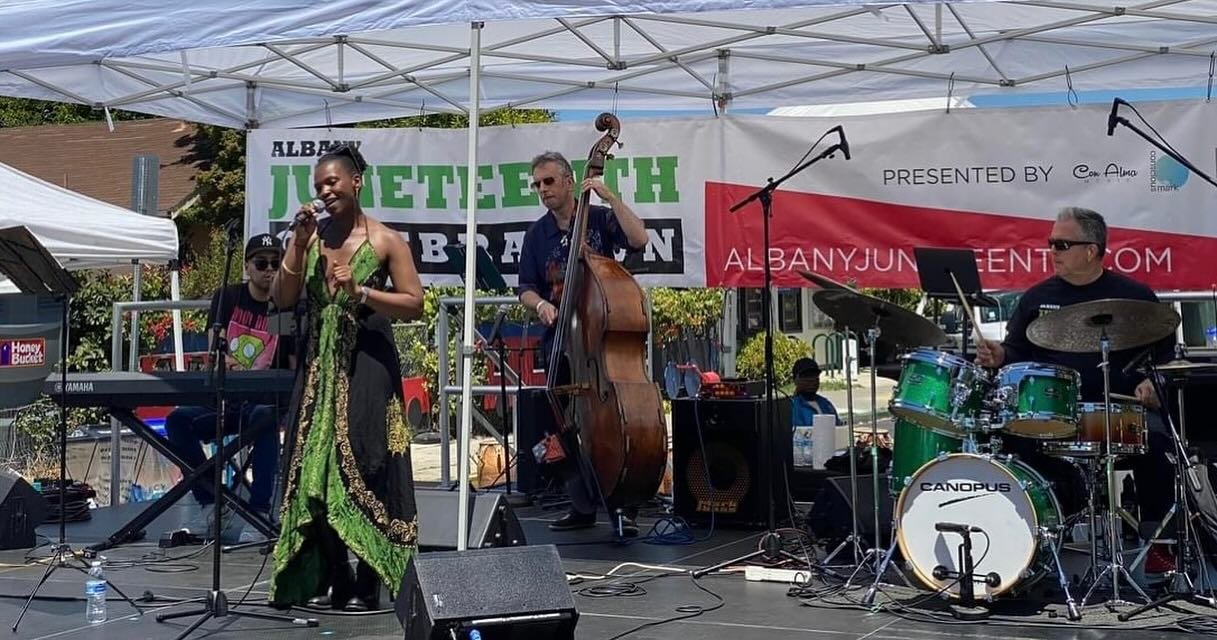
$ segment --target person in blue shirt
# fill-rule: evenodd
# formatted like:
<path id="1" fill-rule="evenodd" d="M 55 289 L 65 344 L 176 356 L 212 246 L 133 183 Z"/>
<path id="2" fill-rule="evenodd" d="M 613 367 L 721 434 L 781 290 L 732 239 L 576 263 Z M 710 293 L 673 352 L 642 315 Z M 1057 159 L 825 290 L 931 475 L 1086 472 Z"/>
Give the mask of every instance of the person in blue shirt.
<path id="1" fill-rule="evenodd" d="M 541 361 L 547 364 L 553 345 L 554 333 L 570 249 L 569 240 L 579 195 L 590 190 L 609 206 L 590 205 L 588 210 L 587 243 L 593 251 L 612 258 L 618 250 L 635 251 L 646 247 L 648 239 L 643 221 L 599 178 L 585 178 L 577 188 L 571 164 L 559 153 L 550 151 L 536 156 L 531 163 L 533 180 L 531 184 L 547 210 L 526 232 L 520 254 L 518 293 L 521 304 L 535 312 L 546 328 L 541 343 Z M 571 500 L 571 509 L 564 517 L 551 524 L 550 529 L 560 531 L 593 527 L 596 521 L 597 504 L 574 465 L 565 465 L 564 483 Z M 637 525 L 632 521 L 637 509 L 627 510 L 621 533 L 637 536 Z M 530 447 L 532 443 L 521 443 Z"/>
<path id="2" fill-rule="evenodd" d="M 792 398 L 792 426 L 809 426 L 813 424 L 813 417 L 817 415 L 832 414 L 835 418 L 838 425 L 843 424 L 836 409 L 829 399 L 819 395 L 821 369 L 815 360 L 807 356 L 796 361 L 792 369 L 792 373 L 795 385 L 795 394 Z"/>

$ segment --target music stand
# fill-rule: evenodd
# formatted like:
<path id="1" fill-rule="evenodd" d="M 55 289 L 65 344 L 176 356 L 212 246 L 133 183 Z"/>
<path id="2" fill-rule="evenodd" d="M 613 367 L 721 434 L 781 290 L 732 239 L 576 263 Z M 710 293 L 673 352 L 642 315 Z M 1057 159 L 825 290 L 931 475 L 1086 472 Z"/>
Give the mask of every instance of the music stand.
<path id="1" fill-rule="evenodd" d="M 57 568 L 70 567 L 88 575 L 90 566 L 74 553 L 66 542 L 66 499 L 67 363 L 70 298 L 79 288 L 79 283 L 58 262 L 24 225 L 0 229 L 0 272 L 7 276 L 22 293 L 56 297 L 61 304 L 60 349 L 60 398 L 59 451 L 60 455 L 59 484 L 59 538 L 53 549 L 45 573 L 31 592 L 12 627 L 15 632 L 38 592 Z M 141 615 L 141 611 L 132 600 L 106 578 L 106 583 Z M 79 566 L 67 562 L 68 557 L 79 562 Z"/>
<path id="2" fill-rule="evenodd" d="M 959 296 L 951 276 L 953 274 L 970 305 L 974 307 L 990 307 L 998 305 L 997 301 L 983 293 L 974 253 L 971 249 L 936 248 L 916 247 L 914 252 L 921 288 L 928 298 L 935 299 L 959 301 Z M 966 358 L 968 353 L 967 346 L 969 335 L 969 322 L 975 320 L 967 317 L 967 313 L 960 313 L 964 320 L 961 329 L 961 355 Z"/>
<path id="3" fill-rule="evenodd" d="M 478 244 L 476 251 L 476 260 L 475 287 L 482 290 L 508 290 L 508 286 L 486 249 Z M 450 259 L 446 263 L 450 268 L 450 273 L 460 274 L 463 280 L 466 246 L 463 244 L 452 244 L 444 246 L 444 250 Z"/>

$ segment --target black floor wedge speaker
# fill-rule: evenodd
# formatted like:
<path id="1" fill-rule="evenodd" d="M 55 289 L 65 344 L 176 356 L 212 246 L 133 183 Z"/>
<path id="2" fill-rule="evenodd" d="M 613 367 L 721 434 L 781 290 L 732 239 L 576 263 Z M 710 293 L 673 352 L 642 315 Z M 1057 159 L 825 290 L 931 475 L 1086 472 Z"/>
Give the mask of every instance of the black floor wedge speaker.
<path id="1" fill-rule="evenodd" d="M 0 470 L 0 550 L 31 548 L 36 544 L 36 527 L 43 523 L 51 513 L 51 507 L 46 499 L 21 477 L 7 470 Z"/>
<path id="2" fill-rule="evenodd" d="M 408 566 L 394 606 L 407 640 L 447 640 L 480 636 L 481 640 L 573 640 L 578 615 L 556 547 L 552 545 L 508 548 L 471 549 L 461 552 L 436 552 L 416 555 Z"/>
<path id="3" fill-rule="evenodd" d="M 526 544 L 524 532 L 516 515 L 504 495 L 495 493 L 471 493 L 467 515 L 469 526 L 468 530 L 467 547 L 473 549 L 489 547 L 520 546 Z M 457 549 L 457 519 L 459 495 L 457 490 L 415 488 L 415 495 L 419 527 L 419 548 L 424 551 Z"/>

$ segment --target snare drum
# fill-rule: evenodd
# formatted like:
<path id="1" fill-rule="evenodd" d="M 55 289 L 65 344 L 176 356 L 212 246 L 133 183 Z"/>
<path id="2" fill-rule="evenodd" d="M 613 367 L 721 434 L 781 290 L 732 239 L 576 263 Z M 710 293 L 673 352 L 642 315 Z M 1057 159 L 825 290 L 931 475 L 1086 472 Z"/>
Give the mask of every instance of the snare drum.
<path id="1" fill-rule="evenodd" d="M 1061 366 L 1038 363 L 1017 363 L 999 369 L 994 395 L 994 421 L 998 429 L 1020 436 L 1041 439 L 1058 439 L 1073 436 L 1077 431 L 1077 407 L 1081 376 L 1075 370 Z"/>
<path id="2" fill-rule="evenodd" d="M 1044 442 L 1044 451 L 1050 455 L 1066 457 L 1095 457 L 1103 455 L 1105 449 L 1105 407 L 1103 403 L 1080 403 L 1079 408 L 1079 428 L 1076 440 Z M 1111 429 L 1112 453 L 1116 455 L 1137 455 L 1146 453 L 1146 428 L 1144 407 L 1137 404 L 1111 402 Z"/>
<path id="3" fill-rule="evenodd" d="M 984 401 L 992 386 L 990 376 L 983 368 L 952 354 L 925 349 L 919 349 L 905 356 L 899 382 L 895 389 L 889 407 L 892 414 L 941 434 L 958 437 L 977 427 Z"/>
<path id="4" fill-rule="evenodd" d="M 971 533 L 974 574 L 979 577 L 995 572 L 997 586 L 989 587 L 977 582 L 977 596 L 1001 594 L 1018 586 L 1030 586 L 1050 569 L 1052 560 L 1049 544 L 1059 544 L 1041 536 L 1040 527 L 1053 527 L 1062 521 L 1061 508 L 1049 484 L 1041 475 L 1021 461 L 997 459 L 987 455 L 956 453 L 929 462 L 916 472 L 897 503 L 896 514 L 899 524 L 897 539 L 902 553 L 916 576 L 929 588 L 959 599 L 959 584 L 956 578 L 934 578 L 934 567 L 942 566 L 951 571 L 962 571 L 957 553 L 962 539 L 958 534 L 937 531 L 935 525 L 944 521 L 979 527 L 984 533 Z"/>

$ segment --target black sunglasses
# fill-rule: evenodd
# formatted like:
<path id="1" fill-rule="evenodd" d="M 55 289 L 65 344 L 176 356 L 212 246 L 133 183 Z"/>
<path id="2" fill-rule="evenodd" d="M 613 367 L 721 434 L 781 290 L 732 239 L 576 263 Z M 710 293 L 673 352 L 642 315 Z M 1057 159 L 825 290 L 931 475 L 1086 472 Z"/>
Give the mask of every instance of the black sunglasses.
<path id="1" fill-rule="evenodd" d="M 552 186 L 556 182 L 557 178 L 550 176 L 540 179 L 542 180 L 535 180 L 529 184 L 533 190 L 538 190 L 542 184 L 546 186 Z"/>
<path id="2" fill-rule="evenodd" d="M 1092 241 L 1057 239 L 1048 239 L 1048 245 L 1050 249 L 1058 251 L 1065 251 L 1075 246 L 1084 245 L 1097 245 L 1097 243 Z"/>
<path id="3" fill-rule="evenodd" d="M 280 266 L 280 262 L 278 259 L 270 260 L 260 258 L 252 261 L 255 268 L 260 271 L 273 270 L 278 270 Z"/>

